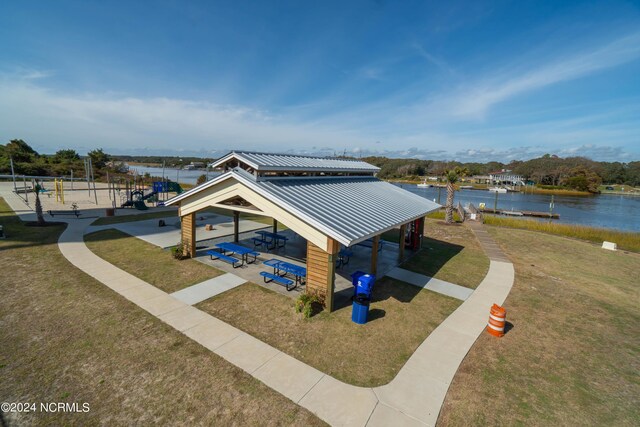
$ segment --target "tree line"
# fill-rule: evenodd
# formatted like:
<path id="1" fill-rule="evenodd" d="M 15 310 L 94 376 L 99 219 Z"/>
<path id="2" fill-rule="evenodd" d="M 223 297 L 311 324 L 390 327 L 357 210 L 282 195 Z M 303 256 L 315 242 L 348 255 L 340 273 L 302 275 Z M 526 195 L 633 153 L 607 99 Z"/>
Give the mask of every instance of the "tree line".
<path id="1" fill-rule="evenodd" d="M 640 186 L 640 161 L 634 161 L 626 163 L 618 162 L 599 162 L 583 157 L 569 157 L 563 158 L 553 155 L 547 154 L 541 157 L 524 161 L 516 160 L 506 163 L 492 161 L 486 163 L 407 159 L 391 159 L 384 157 L 367 157 L 360 159 L 381 168 L 378 176 L 383 179 L 418 179 L 423 176 L 443 176 L 445 172 L 457 168 L 467 169 L 469 175 L 484 175 L 504 169 L 523 176 L 524 180 L 543 186 L 549 186 L 596 192 L 599 185 L 604 184 L 622 184 L 636 186 Z"/>
<path id="2" fill-rule="evenodd" d="M 84 158 L 90 158 L 93 166 L 95 179 L 100 178 L 109 172 L 115 174 L 128 172 L 125 164 L 117 162 L 112 162 L 111 156 L 100 148 L 92 150 L 86 156 L 82 157 L 73 149 L 62 149 L 51 155 L 40 154 L 24 141 L 20 139 L 15 139 L 4 145 L 0 145 L 0 174 L 11 174 L 11 160 L 13 161 L 14 173 L 18 175 L 68 177 L 73 169 L 74 177 L 85 177 Z"/>
<path id="3" fill-rule="evenodd" d="M 524 180 L 543 186 L 548 186 L 595 192 L 601 184 L 621 184 L 635 186 L 640 186 L 640 161 L 623 162 L 599 162 L 583 157 L 563 157 L 547 154 L 541 157 L 524 161 L 515 160 L 508 163 L 494 162 L 467 162 L 408 159 L 394 159 L 383 157 L 367 157 L 360 159 L 381 168 L 378 176 L 382 179 L 419 179 L 424 176 L 436 176 L 441 177 L 448 171 L 458 168 L 468 171 L 468 175 L 486 175 L 491 172 L 506 169 L 523 176 Z M 77 177 L 84 177 L 83 158 L 76 151 L 69 149 L 62 149 L 51 155 L 39 154 L 23 140 L 15 139 L 4 145 L 0 145 L 0 174 L 11 174 L 10 158 L 13 159 L 15 173 L 21 175 L 46 176 L 69 176 L 72 169 Z M 111 156 L 99 148 L 90 151 L 85 157 L 91 158 L 97 179 L 108 172 L 115 174 L 128 172 L 125 162 L 160 163 L 164 160 L 167 166 L 179 166 L 195 161 L 209 162 L 213 160 L 193 157 L 129 156 Z"/>

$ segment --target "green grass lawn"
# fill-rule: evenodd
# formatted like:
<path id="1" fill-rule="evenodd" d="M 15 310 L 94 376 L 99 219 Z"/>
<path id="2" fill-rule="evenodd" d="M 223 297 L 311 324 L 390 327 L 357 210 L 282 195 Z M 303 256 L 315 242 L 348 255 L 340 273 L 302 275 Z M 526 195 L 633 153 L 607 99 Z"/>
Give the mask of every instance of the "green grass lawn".
<path id="1" fill-rule="evenodd" d="M 483 333 L 463 362 L 450 388 L 439 420 L 441 425 L 609 425 L 614 426 L 637 425 L 640 418 L 640 336 L 638 329 L 640 323 L 638 273 L 640 269 L 640 254 L 607 251 L 586 242 L 536 232 L 494 227 L 488 227 L 490 233 L 514 262 L 516 277 L 515 284 L 504 305 L 507 311 L 507 319 L 513 326 L 503 338 L 498 339 Z"/>
<path id="2" fill-rule="evenodd" d="M 386 277 L 376 282 L 371 305 L 369 322 L 365 325 L 357 325 L 351 321 L 351 305 L 330 313 L 322 312 L 307 320 L 295 312 L 293 299 L 254 284 L 245 284 L 198 304 L 197 307 L 298 359 L 338 379 L 351 384 L 365 386 L 383 385 L 389 382 L 428 335 L 460 304 L 458 300 L 425 290 Z"/>
<path id="3" fill-rule="evenodd" d="M 566 224 L 544 221 L 516 218 L 510 218 L 499 216 L 489 215 L 485 215 L 485 224 L 496 226 L 522 229 L 536 231 L 590 241 L 600 245 L 605 241 L 615 242 L 620 249 L 630 250 L 636 252 L 640 252 L 640 233 L 636 232 L 628 232 L 611 229 L 591 227 L 573 224 Z"/>
<path id="4" fill-rule="evenodd" d="M 169 250 L 165 250 L 115 229 L 109 229 L 92 233 L 85 236 L 85 241 L 90 250 L 102 258 L 125 271 L 169 293 L 179 290 L 217 276 L 225 272 L 191 259 L 181 260 L 175 259 Z"/>
<path id="5" fill-rule="evenodd" d="M 0 281 L 0 402 L 87 402 L 91 406 L 88 413 L 49 413 L 2 414 L 5 425 L 169 425 L 178 423 L 212 425 L 324 425 L 314 415 L 131 303 L 70 264 L 58 250 L 57 241 L 65 226 L 38 228 L 24 226 L 0 198 L 0 223 L 4 226 L 8 239 L 0 240 L 3 274 Z"/>
<path id="6" fill-rule="evenodd" d="M 425 237 L 423 241 L 423 249 L 401 265 L 402 268 L 463 286 L 475 289 L 486 275 L 489 265 L 489 260 L 480 246 L 471 230 L 460 224 L 447 225 L 440 221 L 427 219 L 425 226 Z"/>
<path id="7" fill-rule="evenodd" d="M 163 211 L 152 212 L 141 214 L 118 214 L 117 216 L 109 217 L 102 217 L 97 219 L 91 224 L 96 226 L 101 225 L 107 225 L 127 222 L 140 221 L 157 218 L 162 218 L 174 216 L 178 216 L 177 210 L 161 210 Z M 123 212 L 120 210 L 116 212 Z"/>

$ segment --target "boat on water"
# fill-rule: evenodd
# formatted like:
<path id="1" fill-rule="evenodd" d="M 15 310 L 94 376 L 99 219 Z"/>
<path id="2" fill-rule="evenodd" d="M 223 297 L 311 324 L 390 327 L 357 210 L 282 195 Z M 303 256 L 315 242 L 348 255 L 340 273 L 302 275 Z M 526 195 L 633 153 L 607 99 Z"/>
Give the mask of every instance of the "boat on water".
<path id="1" fill-rule="evenodd" d="M 459 187 L 461 189 L 472 189 L 474 188 L 473 185 L 464 185 Z"/>
<path id="2" fill-rule="evenodd" d="M 432 185 L 427 183 L 426 178 L 422 183 L 418 184 L 417 183 L 417 187 L 422 188 L 427 188 L 432 187 Z"/>
<path id="3" fill-rule="evenodd" d="M 498 193 L 507 193 L 508 190 L 506 188 L 496 187 L 492 187 L 488 189 L 488 191 Z"/>

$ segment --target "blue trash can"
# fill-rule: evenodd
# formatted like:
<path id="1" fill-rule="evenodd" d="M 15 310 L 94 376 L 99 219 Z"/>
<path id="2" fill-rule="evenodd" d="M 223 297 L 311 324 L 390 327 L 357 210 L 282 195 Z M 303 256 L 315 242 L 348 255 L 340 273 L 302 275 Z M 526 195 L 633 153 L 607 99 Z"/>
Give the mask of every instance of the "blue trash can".
<path id="1" fill-rule="evenodd" d="M 351 274 L 352 280 L 352 284 L 355 288 L 357 286 L 359 278 L 367 273 L 361 271 L 357 271 Z"/>
<path id="2" fill-rule="evenodd" d="M 364 294 L 357 294 L 353 301 L 352 308 L 352 321 L 357 324 L 366 324 L 367 320 L 370 302 L 370 298 Z"/>
<path id="3" fill-rule="evenodd" d="M 375 275 L 363 274 L 358 279 L 356 287 L 355 294 L 365 294 L 370 300 L 373 286 L 375 281 Z"/>

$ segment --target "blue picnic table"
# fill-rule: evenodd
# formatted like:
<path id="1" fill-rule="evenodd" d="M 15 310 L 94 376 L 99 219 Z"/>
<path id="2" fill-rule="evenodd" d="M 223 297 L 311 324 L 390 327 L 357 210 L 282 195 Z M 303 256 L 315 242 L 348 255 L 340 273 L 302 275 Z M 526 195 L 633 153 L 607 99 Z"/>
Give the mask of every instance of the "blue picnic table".
<path id="1" fill-rule="evenodd" d="M 338 258 L 336 262 L 338 268 L 340 268 L 345 265 L 349 263 L 350 257 L 353 256 L 353 252 L 351 249 L 347 248 L 343 248 L 339 251 L 338 256 Z"/>
<path id="2" fill-rule="evenodd" d="M 373 239 L 367 239 L 356 244 L 356 246 L 363 246 L 368 248 L 373 249 Z M 380 240 L 378 244 L 378 252 L 382 251 L 383 245 L 386 243 L 382 240 Z"/>
<path id="3" fill-rule="evenodd" d="M 300 266 L 280 260 L 274 259 L 266 261 L 262 264 L 272 267 L 275 275 L 289 275 L 293 275 L 295 278 L 296 284 L 303 284 L 306 277 L 307 271 L 305 267 Z"/>
<path id="4" fill-rule="evenodd" d="M 214 245 L 218 248 L 221 249 L 223 254 L 227 252 L 238 254 L 242 257 L 242 261 L 248 264 L 254 263 L 256 260 L 259 253 L 252 249 L 234 243 L 228 242 L 223 242 Z M 249 256 L 253 256 L 253 260 L 249 262 Z"/>
<path id="5" fill-rule="evenodd" d="M 277 247 L 284 247 L 289 239 L 285 236 L 281 234 L 277 233 L 269 232 L 265 230 L 259 230 L 254 233 L 261 237 L 257 238 L 253 238 L 254 245 L 255 247 L 259 246 L 266 245 L 268 249 L 273 249 Z"/>

